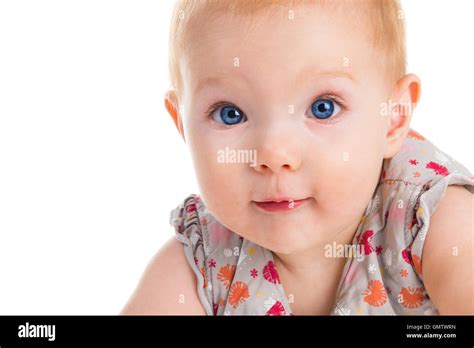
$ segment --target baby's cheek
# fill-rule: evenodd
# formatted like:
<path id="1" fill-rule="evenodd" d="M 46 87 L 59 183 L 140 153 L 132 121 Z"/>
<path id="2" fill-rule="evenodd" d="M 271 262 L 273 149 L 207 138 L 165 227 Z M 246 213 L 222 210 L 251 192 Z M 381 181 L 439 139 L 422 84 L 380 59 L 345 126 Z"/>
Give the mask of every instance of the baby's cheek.
<path id="1" fill-rule="evenodd" d="M 241 167 L 244 164 L 218 163 L 216 159 L 212 160 L 208 158 L 203 158 L 196 165 L 198 181 L 201 195 L 205 197 L 205 201 L 208 202 L 208 208 L 220 211 L 226 213 L 226 206 L 235 206 L 244 199 L 248 190 L 245 187 L 245 177 L 241 172 Z"/>
<path id="2" fill-rule="evenodd" d="M 351 147 L 347 147 L 352 151 L 342 152 L 337 160 L 333 159 L 327 162 L 328 164 L 320 174 L 321 181 L 318 185 L 317 190 L 319 190 L 319 198 L 323 198 L 328 211 L 335 214 L 341 213 L 349 216 L 359 214 L 364 210 L 374 191 L 379 178 L 382 160 L 377 153 L 360 150 L 355 145 Z"/>

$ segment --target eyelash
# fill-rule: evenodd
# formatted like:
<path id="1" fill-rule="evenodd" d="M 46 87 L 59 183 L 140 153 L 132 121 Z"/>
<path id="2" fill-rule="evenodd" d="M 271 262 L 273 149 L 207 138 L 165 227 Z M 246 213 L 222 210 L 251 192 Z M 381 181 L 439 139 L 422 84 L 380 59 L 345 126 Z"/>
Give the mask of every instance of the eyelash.
<path id="1" fill-rule="evenodd" d="M 219 108 L 229 106 L 227 107 L 232 107 L 236 108 L 240 110 L 237 106 L 231 103 L 220 101 L 222 102 L 218 102 L 212 105 L 211 106 L 206 113 L 206 115 L 209 119 L 213 119 L 212 118 L 213 113 L 219 109 Z"/>
<path id="2" fill-rule="evenodd" d="M 345 103 L 341 101 L 338 97 L 334 95 L 336 93 L 328 92 L 323 93 L 316 97 L 311 100 L 313 100 L 311 104 L 320 99 L 328 99 L 340 106 L 341 110 L 337 115 L 329 118 L 325 120 L 319 120 L 315 118 L 313 119 L 317 122 L 328 124 L 336 123 L 348 110 L 348 108 Z M 206 113 L 207 118 L 212 120 L 212 117 L 215 111 L 222 107 L 233 107 L 241 110 L 240 108 L 229 102 L 221 101 L 211 105 Z M 233 127 L 232 125 L 228 127 Z"/>

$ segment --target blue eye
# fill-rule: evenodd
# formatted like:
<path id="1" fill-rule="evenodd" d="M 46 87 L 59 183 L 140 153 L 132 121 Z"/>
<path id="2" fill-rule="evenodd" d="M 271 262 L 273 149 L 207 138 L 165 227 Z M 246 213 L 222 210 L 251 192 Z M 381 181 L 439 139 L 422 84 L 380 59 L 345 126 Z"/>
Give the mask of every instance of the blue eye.
<path id="1" fill-rule="evenodd" d="M 316 100 L 311 106 L 311 110 L 312 116 L 316 117 L 318 119 L 326 119 L 330 117 L 334 114 L 336 109 L 340 109 L 339 105 L 332 100 L 330 99 L 323 98 Z"/>
<path id="2" fill-rule="evenodd" d="M 221 108 L 219 108 L 211 112 L 211 116 L 214 120 L 215 121 L 219 123 L 223 123 L 227 125 L 234 125 L 240 123 L 244 119 L 246 119 L 244 113 L 239 109 L 235 107 L 231 106 L 225 106 Z M 218 115 L 214 114 L 218 113 Z"/>

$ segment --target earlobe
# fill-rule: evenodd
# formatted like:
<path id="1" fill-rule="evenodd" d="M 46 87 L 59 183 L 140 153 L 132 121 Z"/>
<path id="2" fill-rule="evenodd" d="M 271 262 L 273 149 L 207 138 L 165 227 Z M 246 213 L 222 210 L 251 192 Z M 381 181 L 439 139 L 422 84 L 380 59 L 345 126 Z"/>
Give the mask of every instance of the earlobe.
<path id="1" fill-rule="evenodd" d="M 182 121 L 179 112 L 179 105 L 178 100 L 176 94 L 173 90 L 170 90 L 166 93 L 164 101 L 165 107 L 168 113 L 171 117 L 176 127 L 183 139 L 184 141 L 185 139 L 183 129 Z"/>
<path id="2" fill-rule="evenodd" d="M 420 79 L 414 74 L 408 74 L 401 78 L 397 83 L 388 104 L 393 106 L 390 111 L 389 116 L 389 123 L 386 138 L 387 146 L 384 158 L 391 158 L 397 153 L 410 129 L 411 118 L 414 110 L 420 98 L 421 86 Z"/>

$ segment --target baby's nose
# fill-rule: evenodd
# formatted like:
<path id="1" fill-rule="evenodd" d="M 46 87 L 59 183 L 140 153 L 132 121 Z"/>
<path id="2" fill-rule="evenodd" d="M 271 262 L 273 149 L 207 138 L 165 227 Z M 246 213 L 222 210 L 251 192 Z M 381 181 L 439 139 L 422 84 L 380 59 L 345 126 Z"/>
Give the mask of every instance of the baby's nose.
<path id="1" fill-rule="evenodd" d="M 303 139 L 295 134 L 290 134 L 289 130 L 271 128 L 264 131 L 262 135 L 259 138 L 259 143 L 256 149 L 256 160 L 255 171 L 262 173 L 278 173 L 282 170 L 295 171 L 300 167 L 304 149 Z"/>

